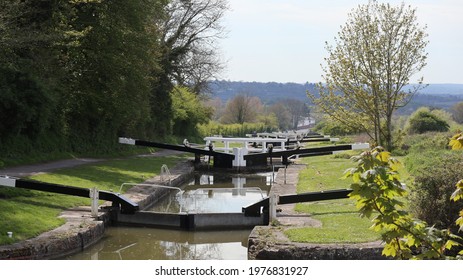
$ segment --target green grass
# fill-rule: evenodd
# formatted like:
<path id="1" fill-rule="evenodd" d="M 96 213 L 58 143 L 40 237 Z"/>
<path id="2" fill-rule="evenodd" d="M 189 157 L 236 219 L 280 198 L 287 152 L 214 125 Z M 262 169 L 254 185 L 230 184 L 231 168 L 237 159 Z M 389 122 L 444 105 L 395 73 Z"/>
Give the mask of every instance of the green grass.
<path id="1" fill-rule="evenodd" d="M 321 202 L 307 203 L 298 205 L 298 211 L 311 214 L 313 218 L 320 220 L 322 223 L 322 228 L 297 228 L 285 230 L 285 234 L 293 241 L 296 242 L 319 243 L 356 243 L 373 241 L 377 240 L 381 237 L 370 229 L 371 224 L 369 220 L 365 218 L 360 218 L 358 213 L 352 202 L 346 199 L 334 200 Z"/>
<path id="2" fill-rule="evenodd" d="M 161 166 L 165 163 L 168 167 L 172 167 L 178 162 L 179 157 L 175 156 L 158 158 L 154 157 L 136 158 L 106 161 L 105 162 L 81 166 L 75 168 L 59 170 L 49 173 L 31 176 L 30 179 L 46 182 L 68 185 L 87 188 L 91 188 L 96 187 L 101 190 L 108 190 L 118 192 L 121 184 L 125 182 L 141 182 L 149 178 L 159 174 Z"/>
<path id="3" fill-rule="evenodd" d="M 353 202 L 349 199 L 340 199 L 317 202 L 296 204 L 295 211 L 309 214 L 314 218 L 322 222 L 322 228 L 297 228 L 285 230 L 285 233 L 289 239 L 295 242 L 320 243 L 353 243 L 366 242 L 378 240 L 381 236 L 368 229 L 372 225 L 368 219 L 360 217 Z M 298 193 L 326 190 L 349 188 L 350 181 L 342 179 L 345 170 L 354 166 L 354 163 L 348 158 L 330 155 L 326 156 L 313 157 L 304 159 L 308 167 L 300 172 L 297 188 Z"/>
<path id="4" fill-rule="evenodd" d="M 34 237 L 44 232 L 62 225 L 65 221 L 57 217 L 65 209 L 81 205 L 90 205 L 90 199 L 36 191 L 0 187 L 0 230 L 0 245 L 8 244 Z M 71 168 L 58 170 L 52 173 L 43 174 L 32 176 L 28 179 L 46 182 L 88 188 L 96 187 L 101 190 L 108 190 L 119 192 L 120 185 L 125 182 L 139 183 L 159 174 L 161 166 L 165 164 L 171 168 L 183 158 L 179 155 L 169 157 L 153 157 L 110 160 L 104 162 Z M 13 232 L 13 239 L 7 236 L 8 231 Z"/>
<path id="5" fill-rule="evenodd" d="M 380 235 L 370 230 L 371 223 L 369 219 L 360 217 L 353 200 L 347 199 L 340 199 L 338 200 L 332 200 L 308 203 L 300 203 L 296 205 L 295 210 L 302 213 L 308 213 L 314 218 L 319 220 L 323 223 L 321 228 L 297 228 L 285 230 L 285 234 L 294 242 L 321 243 L 355 243 L 375 241 L 380 239 Z M 306 158 L 302 161 L 307 164 L 307 168 L 300 172 L 297 188 L 297 193 L 337 189 L 346 189 L 350 188 L 351 180 L 347 179 L 341 179 L 346 169 L 356 166 L 355 163 L 348 157 L 351 155 L 358 155 L 360 152 L 347 152 L 347 156 L 339 155 L 332 155 Z M 400 173 L 403 182 L 408 182 L 411 178 L 405 168 L 401 168 Z"/>

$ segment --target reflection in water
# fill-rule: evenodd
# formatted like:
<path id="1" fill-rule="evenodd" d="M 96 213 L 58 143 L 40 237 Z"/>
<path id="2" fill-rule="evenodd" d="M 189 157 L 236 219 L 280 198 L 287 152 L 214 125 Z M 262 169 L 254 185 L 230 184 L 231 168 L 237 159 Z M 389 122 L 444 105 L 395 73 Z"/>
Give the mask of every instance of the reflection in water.
<path id="1" fill-rule="evenodd" d="M 92 259 L 105 260 L 202 260 L 210 259 L 219 260 L 229 259 L 236 260 L 247 259 L 247 240 L 251 230 L 211 231 L 193 232 L 163 229 L 119 227 L 110 227 L 101 241 L 82 252 L 66 258 L 76 260 L 88 260 Z M 228 174 L 198 175 L 188 184 L 182 187 L 184 191 L 180 193 L 174 192 L 150 211 L 169 212 L 173 213 L 182 212 L 241 212 L 242 207 L 254 203 L 267 196 L 271 183 L 271 174 L 248 175 L 239 177 Z"/>
<path id="2" fill-rule="evenodd" d="M 174 192 L 151 208 L 150 211 L 175 213 L 181 212 L 196 213 L 214 213 L 241 212 L 243 206 L 249 205 L 267 197 L 271 184 L 271 174 L 267 173 L 262 174 L 244 175 L 222 174 L 216 174 L 196 175 L 194 179 L 185 186 L 181 187 L 183 192 Z"/>
<path id="3" fill-rule="evenodd" d="M 70 260 L 205 260 L 209 259 L 218 260 L 240 260 L 247 259 L 247 240 L 251 230 L 216 231 L 200 232 L 192 232 L 161 229 L 143 228 L 115 227 L 107 229 L 105 237 L 100 242 L 81 252 L 66 258 Z"/>

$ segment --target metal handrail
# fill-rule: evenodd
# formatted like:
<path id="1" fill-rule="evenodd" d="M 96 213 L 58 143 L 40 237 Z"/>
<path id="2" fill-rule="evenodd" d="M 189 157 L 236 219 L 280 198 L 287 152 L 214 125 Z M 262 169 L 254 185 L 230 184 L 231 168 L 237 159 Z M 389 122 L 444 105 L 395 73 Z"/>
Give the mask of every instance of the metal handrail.
<path id="1" fill-rule="evenodd" d="M 182 192 L 183 190 L 177 187 L 167 186 L 154 184 L 138 183 L 124 183 L 120 185 L 119 193 L 118 193 L 119 195 L 123 187 L 127 185 L 130 186 L 145 186 L 161 188 L 175 190 Z M 182 211 L 183 202 L 183 198 L 181 194 L 179 204 L 180 204 L 179 213 L 183 212 Z"/>
<path id="2" fill-rule="evenodd" d="M 200 191 L 207 191 L 214 190 L 212 191 L 225 190 L 247 190 L 253 190 L 258 191 L 261 195 L 262 198 L 266 198 L 265 197 L 261 188 L 257 187 L 246 187 L 244 188 L 200 188 L 196 189 L 193 193 L 193 195 L 198 195 L 197 192 Z"/>
<path id="3" fill-rule="evenodd" d="M 164 163 L 161 167 L 161 175 L 160 173 L 161 181 L 164 182 L 165 180 L 164 176 L 168 176 L 168 181 L 170 186 L 171 182 L 171 174 L 169 169 L 167 165 L 165 164 Z"/>

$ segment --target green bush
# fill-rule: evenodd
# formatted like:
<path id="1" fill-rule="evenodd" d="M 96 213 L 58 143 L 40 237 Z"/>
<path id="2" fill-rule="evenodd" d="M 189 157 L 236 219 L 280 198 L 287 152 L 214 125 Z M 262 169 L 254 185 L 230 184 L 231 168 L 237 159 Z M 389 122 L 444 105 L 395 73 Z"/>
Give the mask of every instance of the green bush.
<path id="1" fill-rule="evenodd" d="M 455 221 L 458 217 L 459 210 L 463 208 L 463 202 L 456 203 L 450 200 L 450 196 L 455 190 L 456 183 L 461 179 L 463 167 L 463 155 L 458 152 L 443 150 L 420 152 L 418 150 L 407 157 L 406 165 L 410 173 L 415 177 L 415 182 L 411 189 L 409 198 L 410 202 L 410 208 L 416 217 L 425 221 L 430 225 L 434 225 L 439 228 L 449 228 L 457 232 Z"/>
<path id="2" fill-rule="evenodd" d="M 408 128 L 409 133 L 416 133 L 420 134 L 431 131 L 444 132 L 449 131 L 449 124 L 444 120 L 440 117 L 432 112 L 428 108 L 422 107 L 424 108 L 420 108 L 411 115 L 409 119 Z"/>
<path id="3" fill-rule="evenodd" d="M 418 153 L 422 153 L 425 151 L 439 151 L 448 149 L 448 144 L 451 134 L 446 133 L 432 132 L 428 132 L 421 134 L 414 134 L 404 135 L 397 144 L 397 146 L 393 153 L 396 155 L 400 155 L 404 156 L 409 154 Z"/>

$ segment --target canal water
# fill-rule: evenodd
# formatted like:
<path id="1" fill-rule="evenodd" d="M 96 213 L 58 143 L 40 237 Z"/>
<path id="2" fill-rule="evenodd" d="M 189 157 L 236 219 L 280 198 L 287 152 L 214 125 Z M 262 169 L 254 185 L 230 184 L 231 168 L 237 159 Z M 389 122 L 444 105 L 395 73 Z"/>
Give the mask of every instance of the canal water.
<path id="1" fill-rule="evenodd" d="M 199 231 L 187 231 L 134 227 L 111 227 L 106 230 L 105 236 L 96 244 L 79 253 L 65 258 L 72 260 L 172 260 L 241 260 L 247 259 L 247 242 L 251 229 L 241 230 Z M 208 213 L 216 213 L 241 212 L 241 207 L 254 203 L 267 196 L 271 186 L 272 176 L 270 172 L 250 175 L 224 174 L 207 174 L 197 175 L 188 183 L 181 187 L 182 191 L 176 191 L 148 211 L 176 213 L 183 212 Z"/>

